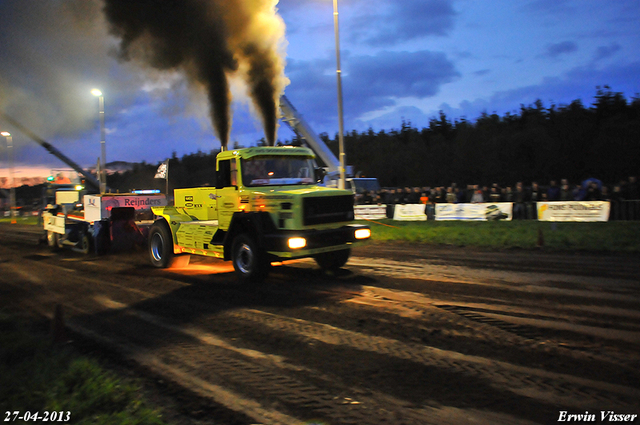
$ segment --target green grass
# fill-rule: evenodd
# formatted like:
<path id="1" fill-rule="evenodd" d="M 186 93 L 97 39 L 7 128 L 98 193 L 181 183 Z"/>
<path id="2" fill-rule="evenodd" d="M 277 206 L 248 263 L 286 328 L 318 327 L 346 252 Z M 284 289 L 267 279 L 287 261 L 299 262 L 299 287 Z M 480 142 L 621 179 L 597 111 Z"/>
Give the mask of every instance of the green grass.
<path id="1" fill-rule="evenodd" d="M 513 248 L 534 249 L 541 241 L 545 249 L 569 251 L 614 252 L 640 253 L 640 222 L 555 223 L 531 221 L 477 222 L 448 221 L 408 222 L 401 222 L 389 220 L 382 220 L 375 222 L 365 222 L 372 226 L 372 241 L 402 241 L 406 242 L 460 246 L 470 246 L 494 249 L 506 249 Z"/>
<path id="2" fill-rule="evenodd" d="M 617 252 L 640 253 L 640 221 L 621 221 L 586 223 L 556 223 L 532 221 L 501 221 L 475 222 L 453 221 L 402 222 L 390 220 L 362 221 L 372 226 L 374 241 L 393 241 L 462 246 L 471 246 L 494 249 L 522 248 L 527 249 L 537 248 L 541 230 L 544 249 L 570 251 Z M 38 217 L 18 217 L 16 223 L 37 225 Z M 10 218 L 0 218 L 0 223 L 10 223 Z"/>
<path id="3" fill-rule="evenodd" d="M 51 345 L 50 340 L 46 334 L 34 330 L 32 325 L 0 310 L 0 404 L 3 415 L 6 411 L 31 412 L 71 412 L 71 421 L 64 423 L 85 424 L 118 424 L 122 425 L 147 424 L 163 424 L 159 412 L 146 406 L 139 396 L 139 387 L 130 381 L 121 379 L 113 373 L 103 368 L 96 360 L 82 356 L 68 348 L 63 349 Z"/>
<path id="4" fill-rule="evenodd" d="M 37 225 L 38 223 L 38 217 L 36 216 L 30 216 L 26 217 L 16 217 L 16 223 L 20 224 Z M 1 218 L 0 216 L 0 223 L 11 223 L 11 218 L 2 216 Z"/>

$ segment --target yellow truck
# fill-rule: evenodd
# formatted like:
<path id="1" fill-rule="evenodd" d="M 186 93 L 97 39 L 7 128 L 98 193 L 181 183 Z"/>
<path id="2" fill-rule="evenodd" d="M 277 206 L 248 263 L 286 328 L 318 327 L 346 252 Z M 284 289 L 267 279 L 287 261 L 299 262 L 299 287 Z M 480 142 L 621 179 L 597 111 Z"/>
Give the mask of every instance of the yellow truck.
<path id="1" fill-rule="evenodd" d="M 307 147 L 256 147 L 222 151 L 217 156 L 215 187 L 176 189 L 174 193 L 174 205 L 151 208 L 157 218 L 149 231 L 148 246 L 151 264 L 160 268 L 169 267 L 178 254 L 200 255 L 232 261 L 236 274 L 241 281 L 260 281 L 267 276 L 272 262 L 309 257 L 313 257 L 322 269 L 335 270 L 345 265 L 354 245 L 370 238 L 371 232 L 369 226 L 354 224 L 354 196 L 350 191 L 323 187 L 317 183 L 323 178 L 315 167 L 314 153 Z"/>

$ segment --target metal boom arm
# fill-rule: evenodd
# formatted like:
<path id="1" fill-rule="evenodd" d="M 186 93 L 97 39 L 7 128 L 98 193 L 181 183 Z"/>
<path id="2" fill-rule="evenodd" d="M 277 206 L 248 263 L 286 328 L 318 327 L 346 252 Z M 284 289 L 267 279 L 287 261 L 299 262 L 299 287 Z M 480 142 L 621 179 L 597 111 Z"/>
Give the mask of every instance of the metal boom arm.
<path id="1" fill-rule="evenodd" d="M 282 119 L 292 130 L 299 137 L 305 140 L 307 144 L 320 158 L 324 162 L 328 168 L 329 173 L 339 172 L 340 168 L 340 163 L 334 154 L 311 128 L 288 100 L 286 96 L 282 95 L 280 99 L 280 107 L 283 115 Z"/>
<path id="2" fill-rule="evenodd" d="M 85 181 L 93 186 L 98 190 L 100 190 L 100 182 L 92 175 L 83 169 L 77 164 L 49 143 L 44 140 L 18 122 L 12 118 L 0 112 L 0 116 L 23 133 L 46 149 L 50 153 L 55 156 L 80 174 L 85 177 Z"/>

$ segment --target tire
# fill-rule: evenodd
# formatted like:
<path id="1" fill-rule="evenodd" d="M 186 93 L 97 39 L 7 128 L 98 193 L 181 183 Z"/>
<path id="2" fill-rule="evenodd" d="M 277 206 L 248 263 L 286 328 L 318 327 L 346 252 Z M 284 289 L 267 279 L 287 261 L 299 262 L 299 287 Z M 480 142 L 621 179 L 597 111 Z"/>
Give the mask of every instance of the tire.
<path id="1" fill-rule="evenodd" d="M 234 268 L 237 276 L 241 282 L 259 282 L 263 280 L 267 277 L 269 270 L 269 263 L 266 254 L 248 234 L 240 234 L 234 240 L 232 244 L 232 250 L 231 255 Z"/>
<path id="2" fill-rule="evenodd" d="M 60 248 L 59 235 L 56 233 L 51 231 L 47 231 L 46 238 L 48 247 L 54 252 L 58 251 Z"/>
<path id="3" fill-rule="evenodd" d="M 346 250 L 334 251 L 320 254 L 314 257 L 317 264 L 324 270 L 335 271 L 339 269 L 345 265 L 350 257 L 351 251 L 350 249 L 344 249 Z"/>
<path id="4" fill-rule="evenodd" d="M 173 250 L 173 240 L 170 229 L 166 223 L 162 221 L 153 224 L 149 232 L 149 242 L 148 247 L 150 260 L 152 265 L 158 268 L 166 268 L 171 266 L 175 257 Z"/>
<path id="5" fill-rule="evenodd" d="M 85 255 L 88 255 L 91 251 L 91 238 L 89 234 L 85 232 L 81 235 L 80 241 L 78 243 L 78 248 L 81 253 Z"/>

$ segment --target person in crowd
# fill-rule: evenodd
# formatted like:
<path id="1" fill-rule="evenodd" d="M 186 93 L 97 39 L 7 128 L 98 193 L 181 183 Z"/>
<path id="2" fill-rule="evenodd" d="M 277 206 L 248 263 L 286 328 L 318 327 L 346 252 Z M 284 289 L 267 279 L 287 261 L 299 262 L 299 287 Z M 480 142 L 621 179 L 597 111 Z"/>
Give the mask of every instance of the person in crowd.
<path id="1" fill-rule="evenodd" d="M 632 220 L 636 220 L 640 218 L 640 196 L 639 191 L 637 185 L 636 176 L 630 176 L 628 180 L 627 188 L 627 192 L 628 208 L 628 219 Z"/>
<path id="2" fill-rule="evenodd" d="M 471 198 L 477 189 L 477 186 L 471 185 L 467 185 L 467 187 L 465 195 L 465 203 L 471 203 Z"/>
<path id="3" fill-rule="evenodd" d="M 619 185 L 615 185 L 611 194 L 610 199 L 611 204 L 610 217 L 611 220 L 621 220 L 626 218 L 625 212 L 622 207 L 623 196 L 621 186 Z"/>
<path id="4" fill-rule="evenodd" d="M 507 186 L 504 190 L 503 188 L 502 198 L 504 202 L 507 202 L 512 203 L 514 200 L 514 194 L 511 186 Z"/>
<path id="5" fill-rule="evenodd" d="M 490 190 L 489 199 L 491 202 L 500 202 L 501 200 L 501 195 L 498 184 L 494 184 L 491 188 Z"/>
<path id="6" fill-rule="evenodd" d="M 456 201 L 457 199 L 452 186 L 451 188 L 451 186 L 447 188 L 446 196 L 445 198 L 447 203 L 456 203 Z"/>
<path id="7" fill-rule="evenodd" d="M 387 218 L 392 219 L 394 214 L 395 206 L 398 202 L 396 188 L 392 188 L 387 191 L 383 202 L 387 205 L 386 210 Z"/>
<path id="8" fill-rule="evenodd" d="M 636 177 L 631 175 L 628 179 L 627 188 L 626 199 L 635 201 L 640 199 L 639 194 Z"/>
<path id="9" fill-rule="evenodd" d="M 445 201 L 445 195 L 443 187 L 437 187 L 434 199 L 435 203 L 444 203 Z"/>
<path id="10" fill-rule="evenodd" d="M 516 186 L 516 190 L 513 196 L 513 200 L 514 204 L 513 209 L 513 219 L 522 219 L 526 218 L 525 215 L 525 211 L 526 193 L 522 182 L 517 182 Z"/>
<path id="11" fill-rule="evenodd" d="M 573 200 L 573 198 L 571 190 L 567 179 L 563 179 L 561 180 L 560 193 L 560 201 L 569 201 Z"/>
<path id="12" fill-rule="evenodd" d="M 483 186 L 482 189 L 482 193 L 484 201 L 488 201 L 490 198 L 490 191 L 488 187 L 489 186 Z"/>
<path id="13" fill-rule="evenodd" d="M 464 203 L 465 201 L 466 196 L 465 191 L 463 188 L 457 188 L 453 191 L 456 195 L 456 203 Z"/>
<path id="14" fill-rule="evenodd" d="M 408 204 L 412 203 L 411 200 L 412 196 L 411 195 L 411 190 L 409 187 L 405 187 L 403 191 L 402 192 L 402 199 L 401 203 L 404 204 Z"/>
<path id="15" fill-rule="evenodd" d="M 419 187 L 414 187 L 411 196 L 411 203 L 418 204 L 420 204 L 421 190 Z"/>
<path id="16" fill-rule="evenodd" d="M 532 182 L 527 201 L 527 207 L 526 205 L 527 213 L 527 218 L 535 220 L 537 219 L 537 207 L 536 203 L 542 201 L 542 192 L 536 181 Z"/>
<path id="17" fill-rule="evenodd" d="M 551 180 L 549 186 L 547 190 L 547 197 L 548 201 L 559 201 L 561 198 L 561 189 L 557 184 L 555 180 Z"/>
<path id="18" fill-rule="evenodd" d="M 577 184 L 578 185 L 575 185 L 571 193 L 572 193 L 572 200 L 577 201 L 581 201 L 583 198 L 582 189 L 581 185 Z"/>
<path id="19" fill-rule="evenodd" d="M 484 201 L 483 193 L 482 190 L 479 189 L 475 191 L 475 192 L 471 198 L 471 203 L 483 203 Z"/>
<path id="20" fill-rule="evenodd" d="M 362 194 L 361 203 L 366 205 L 370 205 L 371 204 L 373 199 L 370 192 L 366 190 L 364 190 Z"/>
<path id="21" fill-rule="evenodd" d="M 585 200 L 588 201 L 597 201 L 601 200 L 601 191 L 597 183 L 593 182 L 592 182 L 588 185 Z"/>

